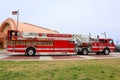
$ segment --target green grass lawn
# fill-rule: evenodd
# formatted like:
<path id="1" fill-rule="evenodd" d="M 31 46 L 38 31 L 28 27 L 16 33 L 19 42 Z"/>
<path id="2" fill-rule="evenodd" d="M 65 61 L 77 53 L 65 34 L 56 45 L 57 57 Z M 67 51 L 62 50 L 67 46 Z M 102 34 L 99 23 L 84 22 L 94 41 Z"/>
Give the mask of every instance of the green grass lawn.
<path id="1" fill-rule="evenodd" d="M 120 59 L 106 59 L 104 60 L 85 60 L 67 61 L 0 61 L 0 80 L 120 80 Z"/>

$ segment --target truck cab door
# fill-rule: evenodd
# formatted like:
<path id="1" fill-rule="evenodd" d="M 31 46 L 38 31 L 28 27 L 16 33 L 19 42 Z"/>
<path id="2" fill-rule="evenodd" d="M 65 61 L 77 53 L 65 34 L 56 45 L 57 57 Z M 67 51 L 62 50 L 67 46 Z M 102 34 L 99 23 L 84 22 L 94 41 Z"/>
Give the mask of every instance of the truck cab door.
<path id="1" fill-rule="evenodd" d="M 99 39 L 99 51 L 102 52 L 107 45 L 107 41 L 104 39 Z"/>
<path id="2" fill-rule="evenodd" d="M 108 40 L 108 46 L 110 50 L 111 51 L 113 51 L 111 52 L 115 51 L 115 45 L 112 39 Z"/>

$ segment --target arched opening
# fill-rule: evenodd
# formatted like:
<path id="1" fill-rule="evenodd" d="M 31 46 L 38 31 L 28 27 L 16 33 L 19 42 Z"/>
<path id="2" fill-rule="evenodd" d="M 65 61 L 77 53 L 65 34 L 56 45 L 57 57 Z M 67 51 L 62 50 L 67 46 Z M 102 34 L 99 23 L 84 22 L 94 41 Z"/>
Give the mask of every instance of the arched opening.
<path id="1" fill-rule="evenodd" d="M 3 33 L 7 34 L 7 31 L 11 29 L 9 24 L 8 23 L 4 23 L 2 30 L 2 34 Z"/>
<path id="2" fill-rule="evenodd" d="M 6 40 L 5 39 L 5 35 L 7 35 L 7 31 L 11 29 L 10 24 L 6 22 L 1 25 L 1 29 L 0 34 L 1 32 L 0 37 L 0 48 L 5 48 Z"/>

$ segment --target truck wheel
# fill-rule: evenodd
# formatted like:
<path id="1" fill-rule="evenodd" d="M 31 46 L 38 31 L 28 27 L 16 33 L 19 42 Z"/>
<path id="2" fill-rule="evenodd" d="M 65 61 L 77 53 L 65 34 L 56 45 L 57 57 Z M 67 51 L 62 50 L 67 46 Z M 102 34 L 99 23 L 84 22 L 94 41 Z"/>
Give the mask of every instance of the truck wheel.
<path id="1" fill-rule="evenodd" d="M 105 49 L 103 53 L 105 54 L 103 55 L 109 55 L 110 51 L 109 49 Z"/>
<path id="2" fill-rule="evenodd" d="M 31 47 L 29 47 L 28 49 L 27 47 L 26 54 L 29 56 L 34 56 L 36 52 L 35 48 Z"/>
<path id="3" fill-rule="evenodd" d="M 82 50 L 82 54 L 84 55 L 88 55 L 88 50 L 86 48 Z"/>

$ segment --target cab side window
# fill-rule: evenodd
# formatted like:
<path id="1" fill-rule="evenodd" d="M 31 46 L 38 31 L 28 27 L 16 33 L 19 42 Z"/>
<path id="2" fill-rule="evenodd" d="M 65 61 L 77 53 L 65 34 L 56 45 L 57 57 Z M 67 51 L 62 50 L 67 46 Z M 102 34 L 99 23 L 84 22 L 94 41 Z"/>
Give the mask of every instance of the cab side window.
<path id="1" fill-rule="evenodd" d="M 111 40 L 110 39 L 109 44 L 113 44 L 113 40 Z"/>

